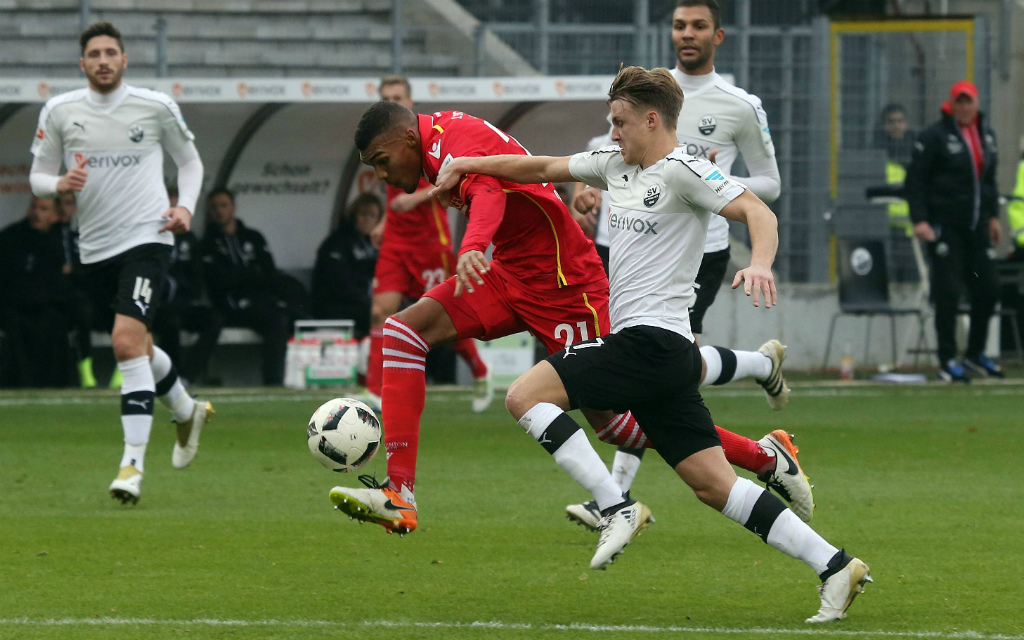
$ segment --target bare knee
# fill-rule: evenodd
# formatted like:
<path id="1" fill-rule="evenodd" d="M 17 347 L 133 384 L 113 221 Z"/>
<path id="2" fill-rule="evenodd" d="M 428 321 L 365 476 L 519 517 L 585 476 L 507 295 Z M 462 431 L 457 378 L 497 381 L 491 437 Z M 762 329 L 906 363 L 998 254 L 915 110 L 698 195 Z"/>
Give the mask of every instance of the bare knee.
<path id="1" fill-rule="evenodd" d="M 459 337 L 455 326 L 444 307 L 434 299 L 424 296 L 412 305 L 401 311 L 390 316 L 413 330 L 431 348 L 448 343 Z"/>
<path id="2" fill-rule="evenodd" d="M 728 492 L 724 493 L 716 488 L 708 486 L 709 487 L 694 488 L 694 493 L 701 502 L 719 511 L 723 510 L 728 499 Z"/>
<path id="3" fill-rule="evenodd" d="M 509 412 L 517 421 L 536 404 L 536 400 L 531 397 L 526 391 L 525 386 L 517 379 L 508 389 L 505 401 L 506 408 Z"/>
<path id="4" fill-rule="evenodd" d="M 374 295 L 371 300 L 371 311 L 370 316 L 371 326 L 375 328 L 379 328 L 383 327 L 388 317 L 398 312 L 401 304 L 401 295 L 396 293 L 387 292 Z"/>
<path id="5" fill-rule="evenodd" d="M 377 328 L 383 327 L 391 310 L 387 309 L 384 305 L 376 301 L 374 301 L 371 306 L 371 317 L 370 319 L 372 327 Z"/>
<path id="6" fill-rule="evenodd" d="M 691 488 L 698 499 L 705 504 L 719 511 L 724 509 L 729 498 L 732 488 L 736 481 L 736 474 L 725 458 L 722 449 L 718 447 L 712 447 L 691 455 L 676 465 L 675 470 L 682 480 Z"/>
<path id="7" fill-rule="evenodd" d="M 111 335 L 112 346 L 116 361 L 121 362 L 139 357 L 148 355 L 148 345 L 146 339 L 146 334 L 141 334 L 131 328 L 127 328 L 115 327 Z"/>

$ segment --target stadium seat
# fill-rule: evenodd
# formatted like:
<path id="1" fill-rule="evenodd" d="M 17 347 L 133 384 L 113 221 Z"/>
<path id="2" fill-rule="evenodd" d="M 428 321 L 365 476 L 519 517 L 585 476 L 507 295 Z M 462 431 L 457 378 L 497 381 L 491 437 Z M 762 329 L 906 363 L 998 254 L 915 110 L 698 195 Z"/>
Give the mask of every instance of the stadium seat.
<path id="1" fill-rule="evenodd" d="M 893 308 L 890 304 L 888 274 L 884 244 L 882 240 L 863 238 L 845 238 L 838 241 L 839 312 L 832 316 L 822 368 L 827 367 L 836 324 L 842 315 L 862 316 L 867 318 L 865 345 L 865 362 L 870 352 L 870 334 L 872 318 L 877 315 L 888 316 L 890 320 L 892 359 L 894 365 L 897 361 L 896 316 L 916 316 L 919 329 L 914 361 L 917 365 L 917 354 L 921 352 L 926 341 L 925 330 L 925 312 L 919 308 Z"/>

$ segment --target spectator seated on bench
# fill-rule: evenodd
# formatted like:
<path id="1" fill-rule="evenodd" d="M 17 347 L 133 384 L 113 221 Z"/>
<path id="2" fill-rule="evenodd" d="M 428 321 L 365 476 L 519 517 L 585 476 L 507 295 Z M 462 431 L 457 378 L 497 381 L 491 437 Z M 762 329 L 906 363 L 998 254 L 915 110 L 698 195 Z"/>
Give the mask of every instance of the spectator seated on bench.
<path id="1" fill-rule="evenodd" d="M 177 365 L 179 374 L 186 381 L 197 381 L 205 369 L 216 346 L 223 326 L 223 319 L 220 313 L 208 303 L 205 291 L 205 283 L 199 241 L 193 233 L 187 232 L 176 235 L 162 303 L 154 325 L 154 334 L 159 344 Z M 183 351 L 180 337 L 182 329 L 198 337 L 187 351 Z M 170 186 L 167 191 L 173 208 L 177 202 L 177 187 Z"/>
<path id="2" fill-rule="evenodd" d="M 304 315 L 305 292 L 301 284 L 277 270 L 267 242 L 261 233 L 243 224 L 236 216 L 236 207 L 233 194 L 226 189 L 216 189 L 208 196 L 207 207 L 208 227 L 201 245 L 208 291 L 212 304 L 223 316 L 225 326 L 251 328 L 262 336 L 262 378 L 264 384 L 277 386 L 283 383 L 285 350 L 294 319 Z"/>
<path id="3" fill-rule="evenodd" d="M 0 328 L 4 338 L 0 343 L 0 385 L 19 387 L 66 387 L 71 381 L 70 353 L 67 336 L 71 327 L 67 319 L 72 292 L 64 270 L 65 258 L 56 199 L 33 197 L 25 218 L 0 231 Z"/>
<path id="4" fill-rule="evenodd" d="M 355 324 L 355 338 L 359 340 L 368 335 L 372 300 L 372 287 L 378 252 L 369 235 L 383 217 L 383 206 L 379 198 L 372 194 L 362 194 L 352 202 L 341 217 L 335 230 L 323 241 L 318 250 L 312 278 L 313 315 L 318 319 L 342 319 L 353 320 Z"/>

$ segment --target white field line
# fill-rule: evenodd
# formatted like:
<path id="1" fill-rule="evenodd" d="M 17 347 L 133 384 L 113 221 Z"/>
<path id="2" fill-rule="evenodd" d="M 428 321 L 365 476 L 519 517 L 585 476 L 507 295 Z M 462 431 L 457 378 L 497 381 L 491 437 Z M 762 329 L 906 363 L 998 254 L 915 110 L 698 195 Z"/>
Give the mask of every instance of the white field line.
<path id="1" fill-rule="evenodd" d="M 793 395 L 797 397 L 877 397 L 890 395 L 893 389 L 908 395 L 931 397 L 946 395 L 949 388 L 947 384 L 901 385 L 865 383 L 840 384 L 816 382 L 807 382 L 794 385 Z M 199 395 L 216 403 L 231 404 L 273 402 L 320 402 L 325 398 L 345 393 L 345 390 L 333 390 L 259 393 L 254 391 L 222 391 L 210 390 Z M 106 405 L 117 401 L 118 395 L 114 393 L 101 392 L 97 394 L 71 394 L 52 397 L 34 396 L 0 395 L 0 407 L 19 406 Z M 970 395 L 977 397 L 991 396 L 1024 395 L 1024 380 L 992 381 L 976 385 L 970 391 Z M 703 389 L 702 393 L 712 398 L 759 397 L 764 392 L 751 384 L 728 388 Z M 464 387 L 448 385 L 428 388 L 432 401 L 449 402 L 464 402 L 471 389 Z"/>
<path id="2" fill-rule="evenodd" d="M 825 627 L 779 628 L 734 628 L 632 625 L 598 625 L 578 623 L 553 624 L 514 623 L 494 621 L 456 622 L 425 622 L 374 620 L 352 623 L 318 620 L 281 620 L 183 619 L 99 618 L 64 618 L 56 619 L 0 618 L 0 626 L 58 627 L 69 626 L 157 626 L 227 627 L 364 628 L 411 628 L 570 631 L 587 631 L 597 633 L 695 633 L 728 635 L 749 634 L 778 636 L 793 635 L 817 635 L 843 637 L 922 638 L 982 640 L 1024 640 L 1024 635 L 991 634 L 972 631 L 920 631 L 848 630 Z"/>

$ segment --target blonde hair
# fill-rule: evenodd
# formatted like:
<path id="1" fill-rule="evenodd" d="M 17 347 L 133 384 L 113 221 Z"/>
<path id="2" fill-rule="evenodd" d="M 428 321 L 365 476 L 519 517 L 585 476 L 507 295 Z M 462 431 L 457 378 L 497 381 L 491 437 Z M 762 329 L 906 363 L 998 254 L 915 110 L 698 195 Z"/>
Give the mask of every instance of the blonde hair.
<path id="1" fill-rule="evenodd" d="M 384 87 L 396 85 L 400 85 L 404 87 L 407 95 L 411 98 L 411 86 L 407 78 L 402 75 L 386 75 L 381 78 L 380 83 L 379 90 L 382 90 Z"/>
<path id="2" fill-rule="evenodd" d="M 679 84 L 666 68 L 656 68 L 649 71 L 639 66 L 631 66 L 620 69 L 613 82 L 608 94 L 609 102 L 620 100 L 633 106 L 635 110 L 653 109 L 660 115 L 666 128 L 675 130 L 683 101 L 683 93 Z"/>

